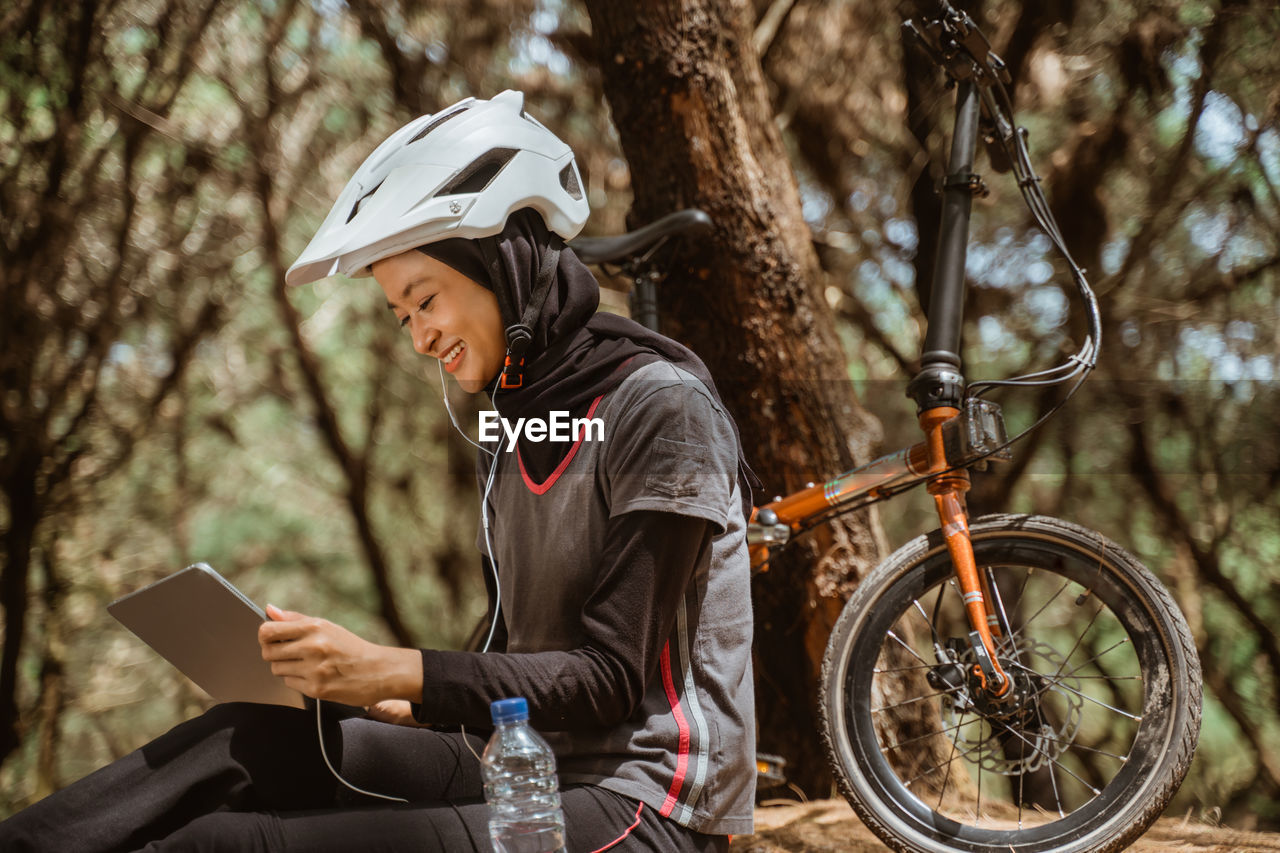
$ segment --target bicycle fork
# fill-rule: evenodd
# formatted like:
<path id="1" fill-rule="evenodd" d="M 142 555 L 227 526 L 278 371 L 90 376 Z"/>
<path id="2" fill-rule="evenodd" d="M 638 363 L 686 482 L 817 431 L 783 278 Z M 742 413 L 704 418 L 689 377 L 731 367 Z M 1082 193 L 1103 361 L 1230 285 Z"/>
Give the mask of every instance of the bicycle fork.
<path id="1" fill-rule="evenodd" d="M 1012 682 L 1001 666 L 995 646 L 995 637 L 1004 633 L 998 615 L 993 609 L 996 599 L 986 577 L 978 571 L 969 532 L 967 505 L 964 497 L 970 486 L 969 472 L 964 469 L 951 470 L 946 458 L 942 424 L 960 415 L 959 409 L 943 406 L 926 410 L 919 415 L 919 422 L 926 435 L 931 476 L 926 486 L 934 501 L 970 626 L 969 639 L 977 662 L 973 671 L 984 689 L 997 699 L 1008 696 Z"/>

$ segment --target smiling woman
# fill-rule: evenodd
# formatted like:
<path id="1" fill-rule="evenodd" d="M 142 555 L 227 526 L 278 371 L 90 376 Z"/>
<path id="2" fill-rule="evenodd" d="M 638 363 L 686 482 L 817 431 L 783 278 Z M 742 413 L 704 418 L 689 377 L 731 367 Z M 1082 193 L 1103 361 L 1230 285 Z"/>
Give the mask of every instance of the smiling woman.
<path id="1" fill-rule="evenodd" d="M 497 300 L 492 292 L 451 267 L 423 252 L 407 251 L 374 263 L 371 269 L 400 325 L 409 331 L 415 351 L 437 358 L 465 391 L 475 393 L 483 389 L 502 367 L 506 348 Z"/>
<path id="2" fill-rule="evenodd" d="M 571 150 L 525 113 L 520 94 L 506 91 L 489 101 L 466 101 L 408 124 L 385 142 L 360 166 L 287 278 L 300 285 L 336 272 L 374 277 L 417 352 L 433 358 L 468 391 L 486 392 L 499 422 L 548 428 L 521 428 L 482 444 L 476 472 L 484 488 L 478 546 L 490 599 L 488 636 L 483 652 L 392 648 L 372 643 L 323 618 L 273 607 L 258 634 L 263 656 L 285 683 L 318 702 L 310 711 L 243 704 L 221 705 L 0 825 L 0 849 L 80 851 L 131 849 L 489 851 L 478 754 L 494 700 L 520 695 L 556 753 L 565 821 L 564 850 L 602 850 L 627 839 L 632 848 L 669 851 L 726 851 L 729 834 L 750 832 L 755 778 L 750 596 L 745 524 L 751 498 L 738 435 L 702 362 L 690 350 L 625 318 L 600 312 L 598 283 L 565 244 L 586 220 L 587 208 Z M 594 425 L 578 432 L 552 428 L 564 422 Z"/>

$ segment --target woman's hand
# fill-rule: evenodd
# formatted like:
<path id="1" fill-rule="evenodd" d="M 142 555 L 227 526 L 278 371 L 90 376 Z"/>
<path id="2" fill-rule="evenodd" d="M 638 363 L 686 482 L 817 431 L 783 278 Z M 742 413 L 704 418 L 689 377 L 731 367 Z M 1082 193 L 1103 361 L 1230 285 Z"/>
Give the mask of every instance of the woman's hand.
<path id="1" fill-rule="evenodd" d="M 357 706 L 369 706 L 386 699 L 418 700 L 422 690 L 420 652 L 374 644 L 331 622 L 269 605 L 266 611 L 271 620 L 260 625 L 258 637 L 264 660 L 270 662 L 273 674 L 282 677 L 286 685 L 310 697 Z"/>
<path id="2" fill-rule="evenodd" d="M 368 707 L 368 716 L 372 719 L 383 722 L 414 727 L 426 727 L 427 724 L 417 722 L 413 717 L 410 702 L 406 700 L 390 699 L 377 702 Z"/>

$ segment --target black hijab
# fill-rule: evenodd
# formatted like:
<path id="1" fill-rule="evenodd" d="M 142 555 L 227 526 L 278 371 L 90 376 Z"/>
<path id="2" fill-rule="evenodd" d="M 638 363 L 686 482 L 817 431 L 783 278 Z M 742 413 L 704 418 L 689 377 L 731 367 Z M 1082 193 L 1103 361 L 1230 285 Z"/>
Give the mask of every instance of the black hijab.
<path id="1" fill-rule="evenodd" d="M 567 411 L 573 416 L 582 416 L 595 398 L 611 390 L 642 366 L 660 360 L 676 365 L 697 377 L 723 406 L 708 369 L 690 349 L 629 319 L 606 312 L 598 313 L 599 283 L 571 250 L 561 248 L 554 280 L 536 321 L 531 324 L 533 338 L 526 352 L 523 384 L 517 389 L 498 389 L 496 376 L 487 388 L 500 415 L 510 421 L 533 417 L 546 419 L 552 410 Z M 536 211 L 527 208 L 510 215 L 503 232 L 492 239 L 506 283 L 493 281 L 477 240 L 454 238 L 419 247 L 419 251 L 451 267 L 491 290 L 508 283 L 512 309 L 521 317 L 531 298 L 546 246 L 564 246 L 558 235 L 551 234 Z M 550 475 L 571 447 L 571 442 L 528 442 L 520 439 L 518 447 L 525 470 L 539 483 Z M 746 513 L 750 513 L 750 486 L 756 481 L 744 459 L 736 424 L 733 429 L 738 444 L 739 476 Z M 517 318 L 503 316 L 504 325 L 511 325 Z"/>

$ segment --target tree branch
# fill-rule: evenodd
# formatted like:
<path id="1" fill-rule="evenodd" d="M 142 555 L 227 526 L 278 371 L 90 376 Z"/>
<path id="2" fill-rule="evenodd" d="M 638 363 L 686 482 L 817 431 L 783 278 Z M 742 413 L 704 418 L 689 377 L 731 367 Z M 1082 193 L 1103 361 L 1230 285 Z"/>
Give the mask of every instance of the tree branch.
<path id="1" fill-rule="evenodd" d="M 908 376 L 913 375 L 919 366 L 919 360 L 908 357 L 877 326 L 871 313 L 856 296 L 845 292 L 838 308 L 841 318 L 852 323 L 863 332 L 869 341 L 895 361 L 900 372 Z"/>
<path id="2" fill-rule="evenodd" d="M 273 294 L 278 313 L 288 335 L 324 441 L 347 482 L 346 500 L 377 593 L 380 615 L 399 644 L 406 647 L 415 647 L 412 635 L 401 616 L 392 587 L 388 562 L 374 532 L 368 506 L 368 470 L 361 455 L 353 452 L 342 434 L 336 411 L 324 389 L 317 360 L 301 335 L 301 319 L 288 297 L 285 281 L 286 267 L 280 236 L 272 213 L 273 179 L 269 169 L 271 147 L 268 142 L 271 123 L 269 113 L 257 121 L 249 133 L 254 165 L 254 189 L 259 210 L 263 237 L 262 248 L 273 275 Z M 268 50 L 262 60 L 266 88 L 270 92 L 277 88 Z M 268 99 L 268 112 L 274 102 Z"/>
<path id="3" fill-rule="evenodd" d="M 1204 549 L 1190 534 L 1191 524 L 1176 504 L 1170 488 L 1158 471 L 1151 455 L 1143 423 L 1134 423 L 1128 428 L 1132 441 L 1131 468 L 1157 512 L 1165 521 L 1165 526 L 1189 551 L 1200 575 L 1224 596 L 1252 628 L 1271 673 L 1274 684 L 1280 685 L 1280 644 L 1273 629 L 1246 597 L 1224 573 L 1216 552 Z"/>
<path id="4" fill-rule="evenodd" d="M 752 34 L 752 41 L 755 51 L 763 60 L 785 22 L 796 4 L 797 0 L 772 0 L 769 7 L 759 20 Z"/>
<path id="5" fill-rule="evenodd" d="M 1187 172 L 1187 162 L 1193 149 L 1195 134 L 1204 111 L 1205 101 L 1211 89 L 1211 79 L 1224 37 L 1224 20 L 1227 7 L 1234 4 L 1229 0 L 1218 12 L 1207 29 L 1200 55 L 1201 73 L 1194 86 L 1187 127 L 1172 156 L 1168 158 L 1162 174 L 1151 181 L 1146 208 L 1149 212 L 1132 242 L 1120 269 L 1112 279 L 1111 290 L 1121 287 L 1134 271 L 1139 260 L 1146 257 L 1150 248 L 1170 214 L 1167 208 L 1174 192 Z"/>

